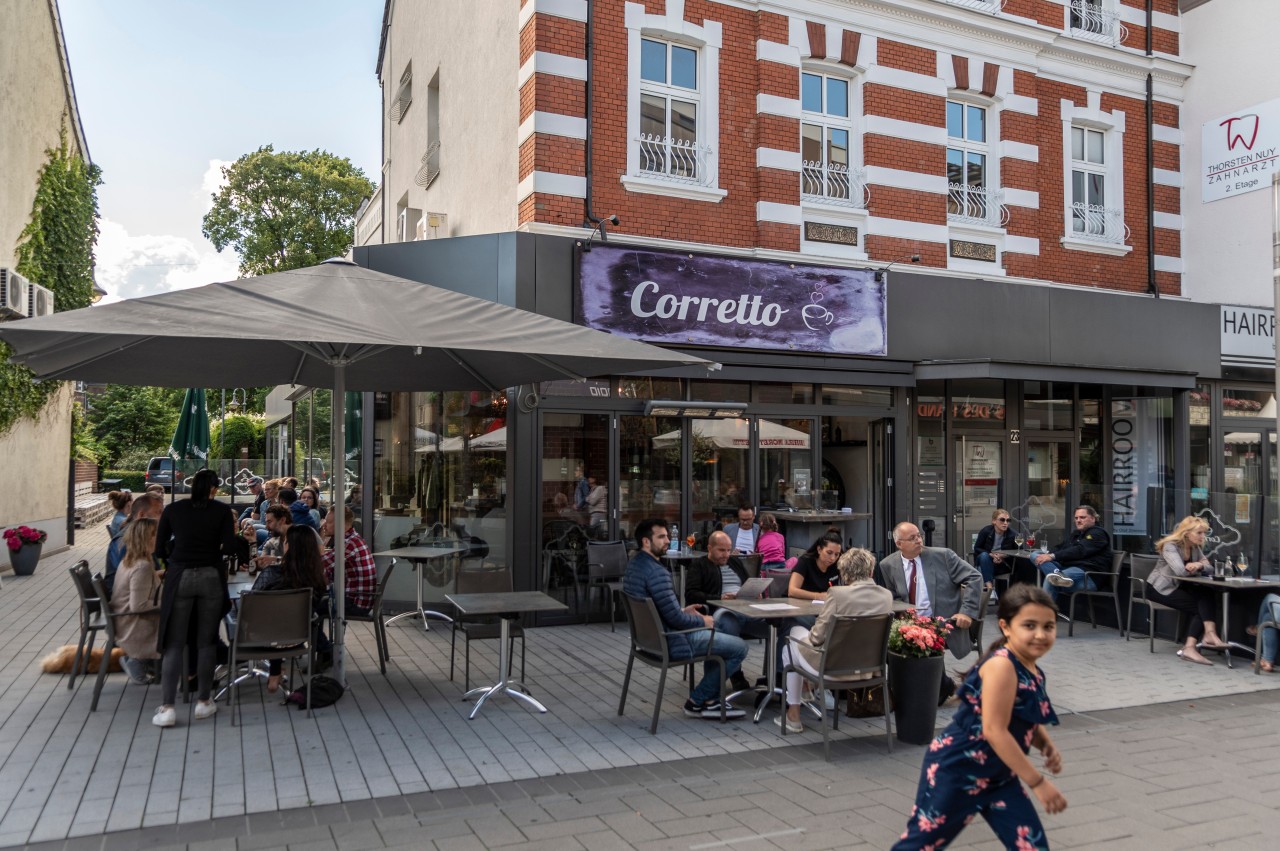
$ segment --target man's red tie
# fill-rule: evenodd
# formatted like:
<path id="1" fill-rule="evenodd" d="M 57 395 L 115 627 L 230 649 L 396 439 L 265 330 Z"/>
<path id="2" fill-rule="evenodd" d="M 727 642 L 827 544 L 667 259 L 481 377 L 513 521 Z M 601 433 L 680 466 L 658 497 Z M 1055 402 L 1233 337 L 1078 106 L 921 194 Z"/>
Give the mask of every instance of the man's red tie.
<path id="1" fill-rule="evenodd" d="M 908 593 L 908 602 L 914 606 L 917 601 L 917 579 L 918 569 L 915 559 L 909 559 L 908 562 L 910 569 Z"/>

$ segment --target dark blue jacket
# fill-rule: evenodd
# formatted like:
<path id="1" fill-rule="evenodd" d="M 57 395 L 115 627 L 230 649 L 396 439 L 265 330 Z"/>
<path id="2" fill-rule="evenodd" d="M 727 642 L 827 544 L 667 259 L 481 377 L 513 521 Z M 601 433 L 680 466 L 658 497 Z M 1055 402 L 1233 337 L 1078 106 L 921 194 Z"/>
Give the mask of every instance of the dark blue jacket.
<path id="1" fill-rule="evenodd" d="M 1012 550 L 1018 548 L 1014 541 L 1015 535 L 1011 529 L 1006 530 L 1001 540 L 997 541 L 994 524 L 985 526 L 978 534 L 974 546 L 974 553 L 990 553 L 1000 550 Z"/>
<path id="2" fill-rule="evenodd" d="M 632 597 L 653 599 L 663 625 L 669 630 L 675 631 L 706 627 L 702 617 L 683 611 L 676 596 L 670 573 L 649 553 L 639 549 L 629 562 L 623 578 L 623 592 Z M 685 635 L 669 636 L 669 652 L 672 659 L 683 659 L 692 657 L 692 650 Z"/>
<path id="3" fill-rule="evenodd" d="M 1083 531 L 1073 531 L 1069 539 L 1052 550 L 1055 562 L 1062 567 L 1074 566 L 1089 571 L 1111 572 L 1112 548 L 1108 533 L 1101 526 L 1095 525 Z M 1101 577 L 1093 577 L 1096 581 Z"/>

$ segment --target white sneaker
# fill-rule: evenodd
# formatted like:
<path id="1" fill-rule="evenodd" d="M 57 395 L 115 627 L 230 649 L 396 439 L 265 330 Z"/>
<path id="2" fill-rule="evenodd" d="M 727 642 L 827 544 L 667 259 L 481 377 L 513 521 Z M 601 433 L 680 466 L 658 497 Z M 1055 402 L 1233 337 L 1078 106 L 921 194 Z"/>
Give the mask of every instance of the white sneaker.
<path id="1" fill-rule="evenodd" d="M 172 707 L 165 708 L 161 706 L 157 711 L 152 720 L 153 725 L 160 727 L 173 727 L 176 723 L 176 710 Z"/>
<path id="2" fill-rule="evenodd" d="M 1057 571 L 1046 576 L 1048 583 L 1056 587 L 1071 588 L 1074 584 L 1073 580 Z"/>
<path id="3" fill-rule="evenodd" d="M 775 724 L 781 728 L 785 722 L 787 733 L 795 734 L 804 733 L 805 727 L 801 721 L 793 721 L 787 718 L 785 714 L 779 714 L 775 719 Z"/>
<path id="4" fill-rule="evenodd" d="M 211 700 L 209 701 L 198 701 L 194 709 L 193 715 L 196 720 L 202 720 L 214 716 L 217 710 L 217 704 Z"/>

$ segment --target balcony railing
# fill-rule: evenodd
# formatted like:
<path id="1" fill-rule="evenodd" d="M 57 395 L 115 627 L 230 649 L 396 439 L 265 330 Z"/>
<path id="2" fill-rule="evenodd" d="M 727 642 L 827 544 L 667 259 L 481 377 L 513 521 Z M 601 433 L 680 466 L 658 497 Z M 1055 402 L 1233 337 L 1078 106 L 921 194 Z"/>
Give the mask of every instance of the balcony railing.
<path id="1" fill-rule="evenodd" d="M 802 162 L 801 182 L 802 200 L 819 203 L 834 204 L 865 210 L 869 199 L 869 191 L 866 184 L 865 172 L 861 169 L 850 169 L 842 164 L 806 161 Z"/>
<path id="2" fill-rule="evenodd" d="M 1102 243 L 1123 244 L 1127 242 L 1131 231 L 1123 222 L 1123 210 L 1093 205 L 1076 203 L 1071 205 L 1072 229 L 1071 237 L 1078 239 Z"/>
<path id="3" fill-rule="evenodd" d="M 948 220 L 954 222 L 978 224 L 1000 227 L 1008 223 L 1008 211 L 1002 202 L 1002 194 L 998 190 L 952 183 L 949 187 L 948 200 Z"/>
<path id="4" fill-rule="evenodd" d="M 990 14 L 998 14 L 1002 9 L 1005 4 L 1006 0 L 947 0 L 950 4 L 969 8 L 978 11 Z"/>
<path id="5" fill-rule="evenodd" d="M 715 177 L 708 165 L 710 149 L 694 142 L 649 134 L 642 134 L 639 138 L 639 171 L 642 176 L 685 184 L 703 186 L 714 186 Z"/>
<path id="6" fill-rule="evenodd" d="M 1071 0 L 1069 16 L 1071 36 L 1113 46 L 1121 43 L 1127 38 L 1128 32 L 1121 22 L 1118 14 L 1103 8 L 1099 0 Z"/>

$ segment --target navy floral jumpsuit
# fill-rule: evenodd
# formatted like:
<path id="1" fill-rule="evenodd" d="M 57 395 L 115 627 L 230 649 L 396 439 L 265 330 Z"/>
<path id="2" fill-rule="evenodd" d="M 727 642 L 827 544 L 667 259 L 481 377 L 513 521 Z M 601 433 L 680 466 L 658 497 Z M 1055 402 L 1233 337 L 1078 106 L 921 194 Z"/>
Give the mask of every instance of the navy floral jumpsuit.
<path id="1" fill-rule="evenodd" d="M 982 733 L 981 680 L 977 669 L 971 671 L 958 691 L 960 704 L 949 726 L 930 744 L 924 759 L 916 801 L 906 831 L 894 846 L 895 851 L 943 849 L 980 813 L 1006 848 L 1022 851 L 1050 848 L 1030 793 L 1011 770 L 999 758 Z M 1043 671 L 1034 675 L 1005 647 L 992 653 L 1012 660 L 1017 674 L 1018 685 L 1008 729 L 1025 753 L 1029 751 L 1038 726 L 1059 723 L 1047 696 Z"/>

